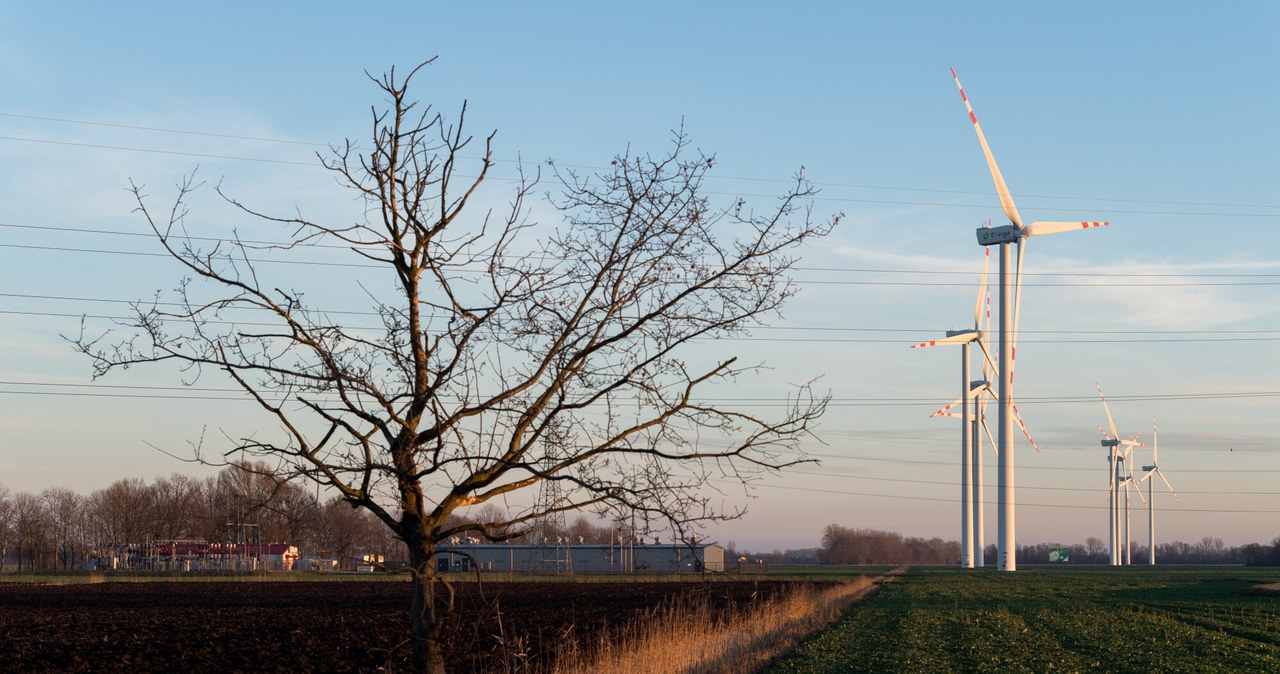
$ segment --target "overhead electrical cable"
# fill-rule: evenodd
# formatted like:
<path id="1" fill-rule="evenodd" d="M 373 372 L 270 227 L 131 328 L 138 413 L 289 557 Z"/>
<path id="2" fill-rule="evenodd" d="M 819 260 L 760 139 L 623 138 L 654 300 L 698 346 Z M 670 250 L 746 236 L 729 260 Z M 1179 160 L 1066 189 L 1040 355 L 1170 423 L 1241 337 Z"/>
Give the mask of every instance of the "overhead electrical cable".
<path id="1" fill-rule="evenodd" d="M 215 132 L 186 130 L 161 127 L 89 120 L 81 120 L 62 117 L 0 112 L 0 116 L 11 118 L 162 133 L 266 143 L 299 145 L 320 148 L 333 147 L 332 143 Z M 1138 203 L 1184 206 L 1242 208 L 1280 209 L 1280 204 L 1267 204 L 1181 201 L 1032 194 L 1024 194 L 1023 198 L 1091 201 L 1117 203 Z M 828 181 L 812 181 L 814 187 L 917 192 L 987 197 L 997 196 L 992 192 L 948 189 L 859 184 Z M 713 174 L 707 177 L 718 180 L 780 184 L 793 184 L 794 179 L 723 175 Z M 609 171 L 610 167 L 585 164 L 553 162 L 558 166 L 570 169 L 598 171 Z M 522 160 L 497 157 L 490 160 L 498 163 L 520 164 Z M 463 155 L 463 160 L 480 161 L 483 157 Z"/>
<path id="2" fill-rule="evenodd" d="M 1080 288 L 1155 287 L 1164 288 L 1187 287 L 1244 287 L 1280 285 L 1280 274 L 1222 274 L 1214 278 L 1268 278 L 1277 280 L 1249 281 L 1193 281 L 1174 283 L 1153 281 L 1149 283 L 1129 282 L 1112 282 L 1105 285 L 1090 283 L 1058 282 L 1054 283 L 1040 282 L 1022 283 L 1026 287 Z M 964 282 L 877 280 L 829 280 L 791 279 L 797 285 L 877 286 L 912 287 L 973 287 L 972 283 Z M 164 252 L 117 250 L 8 243 L 2 243 L 0 248 L 107 255 L 113 255 L 164 258 L 172 258 L 171 254 Z M 253 264 L 273 264 L 362 269 L 384 269 L 386 265 L 378 263 L 357 263 L 310 260 L 256 258 L 238 259 Z M 483 274 L 483 270 L 458 268 L 457 273 Z M 903 271 L 897 273 L 918 274 L 922 272 Z M 1043 274 L 1047 276 L 1059 276 L 1056 274 Z"/>
<path id="3" fill-rule="evenodd" d="M 177 392 L 191 391 L 242 392 L 237 388 L 194 388 L 183 386 L 123 385 L 106 384 L 99 382 L 47 382 L 23 380 L 4 380 L 0 385 L 13 386 L 85 388 L 136 390 L 153 390 Z M 1127 396 L 1111 396 L 1110 400 L 1143 401 L 1159 401 L 1180 400 L 1195 401 L 1248 398 L 1280 397 L 1280 390 L 1236 392 L 1133 395 Z M 890 405 L 899 406 L 936 406 L 936 401 L 929 398 L 832 398 L 828 406 Z M 707 397 L 699 400 L 719 404 L 736 404 L 756 406 L 767 405 L 788 405 L 793 404 L 782 398 L 741 398 Z M 1086 397 L 1060 396 L 1056 397 L 1029 397 L 1021 401 L 1029 404 L 1096 403 L 1096 400 Z M 108 396 L 117 395 L 106 393 L 65 393 L 65 395 Z M 19 391 L 3 391 L 7 393 L 23 393 Z M 328 394 L 311 392 L 318 395 Z"/>
<path id="4" fill-rule="evenodd" d="M 1130 271 L 1118 272 L 1096 271 L 1062 272 L 1043 272 L 1024 271 L 1023 276 L 1036 277 L 1133 278 L 1280 278 L 1280 273 L 1234 272 L 1209 273 L 1191 272 L 1138 272 Z M 960 276 L 977 278 L 982 274 L 976 271 L 921 269 L 843 267 L 811 267 L 798 265 L 790 268 L 795 271 L 830 273 L 895 274 L 931 276 Z M 183 241 L 197 241 L 214 243 L 241 244 L 249 246 L 328 249 L 348 251 L 354 249 L 350 243 L 328 244 L 311 241 L 299 243 L 293 242 L 258 240 L 223 237 L 182 235 L 173 237 Z M 11 223 L 0 223 L 0 227 L 20 229 L 135 237 L 154 239 L 156 233 L 148 231 L 135 232 L 79 227 L 46 226 Z M 527 259 L 553 260 L 550 256 L 531 256 Z M 379 242 L 371 242 L 370 246 L 381 246 Z"/>
<path id="5" fill-rule="evenodd" d="M 901 494 L 888 494 L 861 492 L 847 490 L 825 489 L 808 486 L 804 487 L 794 487 L 785 485 L 771 484 L 766 482 L 755 485 L 764 488 L 848 496 L 854 496 L 948 503 L 959 503 L 958 498 L 914 496 Z M 1248 509 L 1177 507 L 1178 512 L 1218 513 L 1223 514 L 1278 514 L 1280 510 Z M 1018 500 L 1018 507 L 1040 507 L 1085 510 L 1097 510 L 1108 509 L 1106 505 L 1090 506 L 1092 505 L 1037 503 Z M 983 500 L 985 505 L 995 505 L 994 501 Z"/>

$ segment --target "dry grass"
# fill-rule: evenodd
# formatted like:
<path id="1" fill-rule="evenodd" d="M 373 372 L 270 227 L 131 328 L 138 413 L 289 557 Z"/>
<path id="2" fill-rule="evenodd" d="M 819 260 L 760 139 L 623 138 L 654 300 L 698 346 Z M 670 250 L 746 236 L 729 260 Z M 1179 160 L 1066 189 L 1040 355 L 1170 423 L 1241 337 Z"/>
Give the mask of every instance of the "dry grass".
<path id="1" fill-rule="evenodd" d="M 576 644 L 565 644 L 550 674 L 589 672 L 604 674 L 712 674 L 757 672 L 778 656 L 791 650 L 805 638 L 838 617 L 842 611 L 875 588 L 874 581 L 868 577 L 827 586 L 802 586 L 784 596 L 769 600 L 747 611 L 728 613 L 714 611 L 704 602 L 689 602 L 666 607 L 634 623 L 627 634 L 600 642 L 591 652 L 582 652 Z"/>

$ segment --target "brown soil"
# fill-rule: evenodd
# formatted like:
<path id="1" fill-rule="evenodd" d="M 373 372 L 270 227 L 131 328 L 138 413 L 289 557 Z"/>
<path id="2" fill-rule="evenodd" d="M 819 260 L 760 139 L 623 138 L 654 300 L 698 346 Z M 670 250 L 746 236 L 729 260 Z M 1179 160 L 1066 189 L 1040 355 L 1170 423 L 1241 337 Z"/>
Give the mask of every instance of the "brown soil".
<path id="1" fill-rule="evenodd" d="M 409 670 L 408 582 L 159 582 L 58 585 L 0 584 L 0 661 L 9 672 L 397 672 Z M 446 640 L 450 672 L 471 673 L 517 670 L 528 664 L 548 665 L 556 647 L 572 640 L 594 646 L 606 630 L 616 630 L 666 602 L 693 597 L 703 598 L 722 610 L 735 610 L 785 590 L 788 584 L 775 581 L 711 582 L 564 582 L 458 583 L 458 613 L 448 626 Z"/>

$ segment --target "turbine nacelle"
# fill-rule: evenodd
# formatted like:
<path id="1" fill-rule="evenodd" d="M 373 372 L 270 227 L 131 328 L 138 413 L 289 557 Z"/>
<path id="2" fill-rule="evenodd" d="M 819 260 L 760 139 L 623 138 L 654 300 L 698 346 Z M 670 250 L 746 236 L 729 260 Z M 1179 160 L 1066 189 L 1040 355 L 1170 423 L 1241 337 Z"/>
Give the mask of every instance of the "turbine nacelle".
<path id="1" fill-rule="evenodd" d="M 1023 229 L 1013 225 L 1004 225 L 996 227 L 983 227 L 976 230 L 977 239 L 979 244 L 985 246 L 1016 242 L 1021 239 L 1024 235 Z"/>
<path id="2" fill-rule="evenodd" d="M 1026 227 L 1019 227 L 1013 224 L 996 227 L 982 227 L 975 230 L 979 245 L 987 246 L 1008 243 L 1020 243 L 1022 239 L 1034 236 L 1039 236 L 1076 230 L 1109 226 L 1107 221 L 1080 221 L 1062 222 L 1044 221 L 1033 223 Z"/>

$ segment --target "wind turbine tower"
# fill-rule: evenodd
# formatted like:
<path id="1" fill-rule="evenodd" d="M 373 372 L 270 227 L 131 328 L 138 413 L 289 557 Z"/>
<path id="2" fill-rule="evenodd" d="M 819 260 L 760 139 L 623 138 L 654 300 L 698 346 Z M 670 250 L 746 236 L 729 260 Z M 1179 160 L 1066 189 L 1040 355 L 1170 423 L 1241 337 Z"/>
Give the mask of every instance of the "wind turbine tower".
<path id="1" fill-rule="evenodd" d="M 1118 475 L 1117 450 L 1119 443 L 1118 439 L 1111 437 L 1104 437 L 1101 442 L 1102 446 L 1108 448 L 1109 474 L 1108 499 L 1108 532 L 1109 564 L 1113 566 L 1118 565 L 1118 547 L 1117 543 L 1119 539 L 1116 500 L 1116 488 Z"/>
<path id="2" fill-rule="evenodd" d="M 973 329 L 947 331 L 944 339 L 928 341 L 912 345 L 912 349 L 925 348 L 948 344 L 961 344 L 961 389 L 959 398 L 930 416 L 958 416 L 948 410 L 958 404 L 962 408 L 959 416 L 961 420 L 961 568 L 982 567 L 983 548 L 981 519 L 982 511 L 981 448 L 977 425 L 980 417 L 981 395 L 987 387 L 986 377 L 989 370 L 990 357 L 987 352 L 982 310 L 987 291 L 987 274 L 990 255 L 985 255 L 977 300 L 975 304 Z M 977 342 L 983 359 L 983 380 L 971 381 L 970 345 Z"/>
<path id="3" fill-rule="evenodd" d="M 977 238 L 980 246 L 1000 245 L 1000 291 L 999 295 L 1000 319 L 999 357 L 997 367 L 999 375 L 998 398 L 999 402 L 998 429 L 998 471 L 997 526 L 998 568 L 1002 571 L 1016 571 L 1015 492 L 1013 426 L 1016 409 L 1013 402 L 1013 372 L 1020 302 L 1021 271 L 1027 239 L 1034 236 L 1105 226 L 1108 222 L 1096 221 L 1054 222 L 1036 222 L 1024 227 L 1012 197 L 998 167 L 971 105 L 953 68 L 951 72 L 968 112 L 997 191 L 1004 212 L 1011 224 L 998 227 L 977 229 Z M 1018 244 L 1016 279 L 1011 277 L 1009 244 Z"/>

